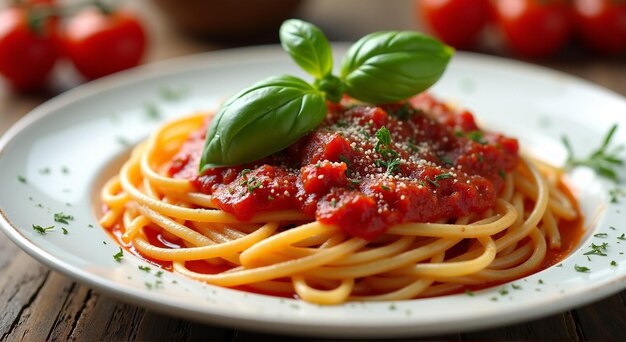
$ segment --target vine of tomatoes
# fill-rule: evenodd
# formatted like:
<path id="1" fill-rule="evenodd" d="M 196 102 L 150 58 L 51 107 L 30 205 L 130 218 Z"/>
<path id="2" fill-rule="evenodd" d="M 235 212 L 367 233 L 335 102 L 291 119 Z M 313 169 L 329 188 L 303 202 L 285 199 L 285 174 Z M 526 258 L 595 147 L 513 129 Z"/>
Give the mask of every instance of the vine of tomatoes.
<path id="1" fill-rule="evenodd" d="M 105 7 L 98 1 L 72 9 L 61 8 L 55 0 L 25 0 L 0 11 L 0 74 L 17 91 L 30 91 L 44 86 L 58 60 L 66 57 L 87 80 L 97 78 L 138 65 L 141 61 L 146 49 L 146 35 L 141 21 L 132 13 L 122 9 Z"/>
<path id="2" fill-rule="evenodd" d="M 593 51 L 605 54 L 616 55 L 626 51 L 626 0 L 414 0 L 417 14 L 433 33 L 445 42 L 460 49 L 470 49 L 476 46 L 487 27 L 494 27 L 501 37 L 508 50 L 520 56 L 534 58 L 548 57 L 557 53 L 572 39 L 576 38 Z"/>

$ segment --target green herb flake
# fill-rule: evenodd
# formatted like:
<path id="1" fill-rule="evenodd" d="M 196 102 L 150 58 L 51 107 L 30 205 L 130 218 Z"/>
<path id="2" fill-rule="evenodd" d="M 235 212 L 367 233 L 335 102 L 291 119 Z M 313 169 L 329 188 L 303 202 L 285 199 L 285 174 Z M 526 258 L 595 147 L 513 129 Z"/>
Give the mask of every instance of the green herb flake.
<path id="1" fill-rule="evenodd" d="M 509 294 L 508 290 L 504 289 L 501 289 L 497 292 L 502 296 L 504 296 Z"/>
<path id="2" fill-rule="evenodd" d="M 522 288 L 522 286 L 515 284 L 513 284 L 511 285 L 514 290 L 521 290 Z"/>
<path id="3" fill-rule="evenodd" d="M 617 267 L 617 262 L 614 260 L 610 262 L 610 265 L 615 267 L 616 265 Z"/>
<path id="4" fill-rule="evenodd" d="M 70 172 L 69 168 L 66 166 L 62 166 L 61 168 L 61 172 L 65 175 L 69 174 Z"/>
<path id="5" fill-rule="evenodd" d="M 390 304 L 388 308 L 390 311 L 394 311 L 398 309 L 397 308 L 395 304 Z"/>
<path id="6" fill-rule="evenodd" d="M 162 86 L 159 90 L 159 94 L 160 96 L 163 100 L 172 102 L 181 100 L 187 93 L 187 89 L 182 87 L 175 88 L 170 86 Z"/>
<path id="7" fill-rule="evenodd" d="M 32 227 L 35 231 L 43 235 L 45 234 L 49 231 L 55 228 L 53 227 L 55 226 L 43 227 L 39 225 L 34 225 L 33 223 Z"/>
<path id="8" fill-rule="evenodd" d="M 383 184 L 381 184 L 381 189 L 384 190 L 389 191 L 392 189 L 387 186 Z"/>
<path id="9" fill-rule="evenodd" d="M 506 180 L 506 174 L 504 170 L 502 169 L 498 169 L 498 174 L 500 178 L 504 180 L 505 178 Z"/>
<path id="10" fill-rule="evenodd" d="M 622 240 L 626 240 L 626 233 L 625 233 L 621 234 L 621 235 L 617 237 L 617 239 Z"/>
<path id="11" fill-rule="evenodd" d="M 594 234 L 593 236 L 599 238 L 604 238 L 608 237 L 608 234 L 606 233 L 596 233 L 598 234 Z"/>
<path id="12" fill-rule="evenodd" d="M 74 217 L 72 215 L 64 214 L 63 212 L 59 212 L 54 214 L 54 221 L 59 223 L 68 224 L 69 224 L 69 221 L 74 220 Z"/>
<path id="13" fill-rule="evenodd" d="M 465 290 L 465 294 L 471 297 L 474 297 L 475 295 L 473 291 L 469 290 Z"/>
<path id="14" fill-rule="evenodd" d="M 590 271 L 591 271 L 591 269 L 587 267 L 583 266 L 580 266 L 576 264 L 574 267 L 574 269 L 578 272 L 586 273 Z"/>
<path id="15" fill-rule="evenodd" d="M 119 252 L 113 255 L 113 259 L 118 262 L 121 262 L 124 256 L 123 251 L 121 247 L 119 247 Z"/>
<path id="16" fill-rule="evenodd" d="M 50 167 L 45 167 L 39 170 L 39 174 L 46 175 L 51 173 L 51 171 Z"/>
<path id="17" fill-rule="evenodd" d="M 147 266 L 144 266 L 140 265 L 139 264 L 138 269 L 145 272 L 150 272 L 151 270 L 151 268 Z"/>
<path id="18" fill-rule="evenodd" d="M 162 276 L 163 272 L 164 271 L 157 271 L 155 274 L 156 277 L 160 278 Z"/>
<path id="19" fill-rule="evenodd" d="M 481 131 L 476 130 L 474 131 L 468 132 L 466 135 L 468 139 L 469 139 L 477 143 L 482 145 L 486 145 L 488 141 L 484 140 L 484 133 Z"/>
<path id="20" fill-rule="evenodd" d="M 24 176 L 20 175 L 18 175 L 17 178 L 18 181 L 24 184 L 27 184 L 27 180 Z"/>
<path id="21" fill-rule="evenodd" d="M 68 230 L 66 228 L 62 227 L 61 228 L 63 235 L 67 235 L 68 234 Z"/>
<path id="22" fill-rule="evenodd" d="M 544 282 L 542 279 L 539 279 L 538 282 L 538 284 L 542 284 L 543 286 Z"/>
<path id="23" fill-rule="evenodd" d="M 608 245 L 607 241 L 599 245 L 592 243 L 590 247 L 592 249 L 585 253 L 582 254 L 584 255 L 592 255 L 607 256 L 606 252 Z"/>
<path id="24" fill-rule="evenodd" d="M 147 117 L 152 120 L 157 120 L 161 119 L 161 114 L 156 104 L 149 102 L 144 104 L 144 109 Z"/>
<path id="25" fill-rule="evenodd" d="M 610 202 L 614 204 L 618 204 L 619 202 L 619 197 L 621 197 L 625 195 L 625 193 L 622 189 L 618 188 L 614 188 L 614 189 L 609 190 Z"/>

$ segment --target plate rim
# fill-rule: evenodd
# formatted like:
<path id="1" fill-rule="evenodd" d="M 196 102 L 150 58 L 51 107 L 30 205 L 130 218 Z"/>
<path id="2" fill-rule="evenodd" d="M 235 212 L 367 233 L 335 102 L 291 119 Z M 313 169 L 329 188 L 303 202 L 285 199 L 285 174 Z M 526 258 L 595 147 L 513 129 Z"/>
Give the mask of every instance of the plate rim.
<path id="1" fill-rule="evenodd" d="M 160 297 L 144 290 L 121 287 L 116 282 L 101 276 L 84 271 L 49 253 L 23 235 L 10 219 L 2 208 L 0 208 L 0 230 L 22 250 L 41 263 L 54 270 L 91 287 L 125 301 L 161 312 L 201 322 L 274 333 L 284 333 L 313 336 L 342 337 L 392 337 L 430 335 L 434 333 L 441 333 L 441 329 L 427 329 L 420 331 L 408 328 L 405 320 L 393 325 L 386 323 L 382 332 L 380 326 L 372 326 L 361 324 L 352 324 L 349 328 L 342 324 L 334 324 L 314 322 L 302 323 L 298 321 L 283 322 L 279 330 L 274 327 L 275 320 L 259 317 L 245 317 L 240 314 L 232 315 L 230 313 L 199 311 L 191 307 L 176 306 L 174 301 L 163 302 Z M 207 67 L 217 67 L 221 65 L 235 65 L 243 61 L 250 61 L 249 53 L 267 60 L 275 60 L 280 50 L 279 44 L 221 50 L 174 58 L 145 65 L 78 86 L 49 100 L 38 106 L 12 125 L 0 138 L 0 155 L 4 154 L 14 140 L 22 131 L 61 108 L 74 102 L 78 99 L 117 87 L 124 86 L 137 82 Z M 577 292 L 572 290 L 567 296 L 551 303 L 551 307 L 537 314 L 529 310 L 503 310 L 498 318 L 481 322 L 461 320 L 454 322 L 454 331 L 469 331 L 504 325 L 547 316 L 586 304 L 614 294 L 626 288 L 626 273 L 620 276 Z M 542 73 L 544 75 L 562 78 L 567 82 L 572 82 L 599 90 L 622 101 L 626 100 L 624 96 L 614 91 L 590 82 L 580 77 L 533 64 L 497 57 L 473 53 L 458 53 L 462 58 L 482 63 L 491 61 L 508 67 Z M 332 47 L 347 48 L 347 43 L 336 43 Z M 576 296 L 581 292 L 586 292 L 587 296 Z M 514 313 L 515 317 L 508 317 L 508 313 Z"/>

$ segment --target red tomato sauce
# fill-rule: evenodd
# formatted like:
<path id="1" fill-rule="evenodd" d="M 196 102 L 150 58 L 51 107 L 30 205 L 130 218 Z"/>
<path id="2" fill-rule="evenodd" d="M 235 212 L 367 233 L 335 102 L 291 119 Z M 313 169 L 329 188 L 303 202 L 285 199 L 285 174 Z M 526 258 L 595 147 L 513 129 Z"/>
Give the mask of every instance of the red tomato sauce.
<path id="1" fill-rule="evenodd" d="M 425 93 L 407 102 L 377 106 L 344 104 L 329 104 L 327 118 L 319 127 L 285 150 L 248 165 L 211 169 L 198 175 L 199 161 L 205 138 L 206 127 L 192 133 L 173 160 L 169 169 L 169 176 L 189 180 L 198 191 L 212 195 L 215 206 L 246 222 L 259 212 L 295 209 L 303 211 L 322 223 L 337 225 L 350 235 L 372 240 L 394 225 L 406 222 L 422 222 L 447 221 L 494 207 L 497 195 L 504 185 L 504 176 L 515 168 L 519 160 L 517 140 L 499 134 L 486 132 L 479 129 L 470 111 L 456 111 Z M 382 134 L 385 127 L 390 135 Z"/>

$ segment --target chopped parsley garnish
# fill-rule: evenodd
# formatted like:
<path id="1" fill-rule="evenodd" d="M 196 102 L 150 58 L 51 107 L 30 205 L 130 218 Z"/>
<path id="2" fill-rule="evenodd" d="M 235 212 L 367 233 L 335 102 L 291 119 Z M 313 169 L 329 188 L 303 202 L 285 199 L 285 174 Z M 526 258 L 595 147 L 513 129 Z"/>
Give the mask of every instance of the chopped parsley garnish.
<path id="1" fill-rule="evenodd" d="M 347 167 L 345 173 L 345 174 L 348 178 L 352 177 L 350 167 L 351 169 L 351 161 L 345 156 L 341 154 L 339 156 L 339 160 L 344 163 L 345 163 Z M 319 168 L 319 166 L 315 166 L 318 168 Z M 319 165 L 319 162 L 318 163 Z"/>
<path id="2" fill-rule="evenodd" d="M 591 269 L 587 267 L 583 266 L 580 266 L 576 264 L 574 267 L 577 272 L 580 272 L 585 273 L 590 271 Z"/>
<path id="3" fill-rule="evenodd" d="M 146 114 L 148 118 L 153 120 L 157 120 L 161 118 L 161 115 L 159 110 L 157 106 L 153 103 L 147 103 L 144 105 Z"/>
<path id="4" fill-rule="evenodd" d="M 126 137 L 121 136 L 117 136 L 116 138 L 116 142 L 122 146 L 127 147 L 131 146 L 131 145 L 130 141 L 125 138 Z"/>
<path id="5" fill-rule="evenodd" d="M 114 260 L 120 263 L 124 256 L 123 251 L 121 247 L 119 247 L 119 252 L 113 255 Z"/>
<path id="6" fill-rule="evenodd" d="M 177 88 L 175 88 L 168 86 L 162 86 L 159 90 L 159 94 L 161 98 L 167 101 L 177 101 L 181 99 L 185 96 L 187 91 L 186 89 L 181 87 Z"/>
<path id="7" fill-rule="evenodd" d="M 35 231 L 43 235 L 47 233 L 47 231 L 54 229 L 54 226 L 44 227 L 38 225 L 34 225 L 33 223 L 32 227 Z"/>
<path id="8" fill-rule="evenodd" d="M 617 266 L 617 262 L 614 260 L 612 261 L 611 261 L 610 265 L 613 266 Z"/>
<path id="9" fill-rule="evenodd" d="M 539 279 L 538 282 L 540 284 L 544 284 L 544 281 L 541 279 Z"/>
<path id="10" fill-rule="evenodd" d="M 621 234 L 621 235 L 617 237 L 617 239 L 622 240 L 626 240 L 626 233 L 625 233 Z"/>
<path id="11" fill-rule="evenodd" d="M 488 141 L 484 140 L 484 134 L 482 131 L 476 130 L 475 131 L 471 131 L 466 134 L 467 138 L 479 144 L 484 145 L 488 143 L 486 142 Z"/>
<path id="12" fill-rule="evenodd" d="M 498 291 L 500 295 L 504 296 L 508 294 L 509 293 L 508 290 L 505 289 L 501 289 Z"/>
<path id="13" fill-rule="evenodd" d="M 474 297 L 475 296 L 474 292 L 473 292 L 470 290 L 465 290 L 465 294 L 471 297 Z"/>
<path id="14" fill-rule="evenodd" d="M 447 165 L 453 165 L 453 162 L 451 158 L 446 155 L 442 155 L 438 157 L 441 162 Z M 481 157 L 483 156 L 478 155 Z"/>
<path id="15" fill-rule="evenodd" d="M 333 208 L 336 208 L 337 204 L 337 200 L 334 198 L 332 199 L 331 199 L 330 203 Z"/>
<path id="16" fill-rule="evenodd" d="M 139 264 L 138 269 L 145 272 L 150 272 L 151 268 L 147 266 L 144 266 L 140 265 Z"/>
<path id="17" fill-rule="evenodd" d="M 163 272 L 164 271 L 157 271 L 155 274 L 156 277 L 160 278 L 162 276 Z"/>
<path id="18" fill-rule="evenodd" d="M 18 181 L 24 184 L 28 183 L 27 182 L 27 179 L 23 176 L 22 175 L 18 175 L 17 178 Z"/>
<path id="19" fill-rule="evenodd" d="M 75 218 L 71 215 L 65 214 L 63 212 L 59 212 L 54 214 L 54 221 L 59 223 L 68 224 L 70 223 L 68 222 L 72 220 Z"/>
<path id="20" fill-rule="evenodd" d="M 595 234 L 592 236 L 600 238 L 604 238 L 608 237 L 608 234 L 606 233 L 599 233 Z"/>
<path id="21" fill-rule="evenodd" d="M 387 186 L 383 184 L 381 184 L 381 189 L 384 190 L 388 191 L 392 189 Z"/>
<path id="22" fill-rule="evenodd" d="M 389 109 L 387 110 L 388 114 L 395 117 L 399 120 L 405 120 L 409 119 L 412 115 L 418 112 L 417 110 L 412 107 L 409 103 L 404 103 L 396 109 Z"/>
<path id="23" fill-rule="evenodd" d="M 515 284 L 513 284 L 511 285 L 514 290 L 521 290 L 522 288 L 522 286 Z"/>
<path id="24" fill-rule="evenodd" d="M 622 189 L 618 188 L 614 188 L 614 189 L 609 190 L 610 202 L 615 204 L 619 203 L 619 197 L 624 196 L 625 194 L 625 193 Z"/>
<path id="25" fill-rule="evenodd" d="M 389 306 L 389 310 L 391 311 L 395 311 L 397 308 L 395 304 L 390 304 Z"/>
<path id="26" fill-rule="evenodd" d="M 254 181 L 254 177 L 250 182 L 247 183 L 247 189 L 249 193 L 255 192 L 254 191 L 254 190 L 262 186 L 262 182 L 260 180 Z"/>
<path id="27" fill-rule="evenodd" d="M 398 169 L 401 164 L 400 160 L 397 152 L 390 148 L 391 144 L 391 134 L 389 130 L 383 125 L 376 133 L 375 135 L 378 140 L 375 146 L 375 151 L 381 155 L 383 159 L 375 159 L 375 165 L 379 167 L 386 167 L 386 175 L 390 175 L 394 173 Z"/>
<path id="28" fill-rule="evenodd" d="M 505 179 L 506 178 L 506 174 L 504 170 L 500 169 L 498 169 L 498 175 L 499 175 L 501 179 Z"/>
<path id="29" fill-rule="evenodd" d="M 606 242 L 599 245 L 592 243 L 590 247 L 592 249 L 591 250 L 585 253 L 582 254 L 584 255 L 592 255 L 607 256 L 607 254 L 603 252 L 607 251 L 608 243 L 606 243 Z"/>
<path id="30" fill-rule="evenodd" d="M 62 165 L 61 170 L 62 173 L 67 175 L 67 173 L 68 175 L 70 171 L 68 167 L 67 166 L 63 166 Z"/>
<path id="31" fill-rule="evenodd" d="M 68 234 L 68 230 L 66 228 L 62 227 L 61 228 L 62 232 L 65 236 L 66 235 Z"/>
<path id="32" fill-rule="evenodd" d="M 45 167 L 41 169 L 40 168 L 39 173 L 44 175 L 52 173 L 51 172 L 51 171 L 50 167 Z"/>
<path id="33" fill-rule="evenodd" d="M 438 188 L 440 186 L 438 182 L 439 180 L 446 179 L 453 177 L 453 174 L 449 173 L 444 173 L 437 175 L 432 179 L 426 178 L 426 180 L 436 187 Z"/>
<path id="34" fill-rule="evenodd" d="M 611 126 L 600 147 L 595 150 L 588 156 L 584 158 L 576 158 L 572 147 L 567 137 L 563 135 L 562 140 L 567 152 L 566 167 L 586 166 L 589 167 L 595 171 L 601 176 L 609 179 L 615 182 L 619 182 L 617 167 L 624 165 L 624 161 L 620 155 L 624 148 L 623 144 L 609 150 L 609 145 L 619 125 L 615 124 Z"/>
<path id="35" fill-rule="evenodd" d="M 262 186 L 262 184 L 263 184 L 261 180 L 257 180 L 253 177 L 248 179 L 247 174 L 252 170 L 248 169 L 243 169 L 240 175 L 242 179 L 240 185 L 246 187 L 248 192 L 250 193 L 254 192 L 254 190 Z"/>

